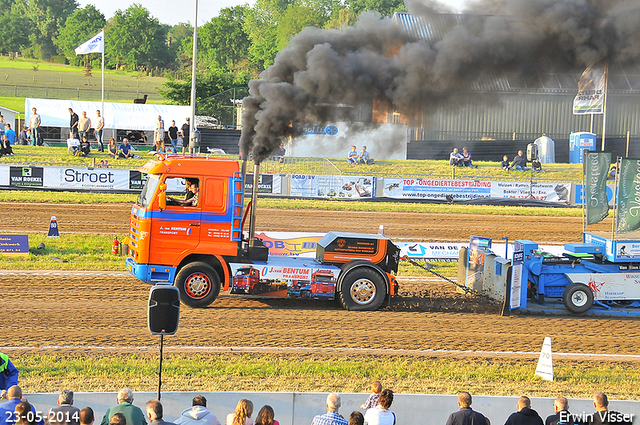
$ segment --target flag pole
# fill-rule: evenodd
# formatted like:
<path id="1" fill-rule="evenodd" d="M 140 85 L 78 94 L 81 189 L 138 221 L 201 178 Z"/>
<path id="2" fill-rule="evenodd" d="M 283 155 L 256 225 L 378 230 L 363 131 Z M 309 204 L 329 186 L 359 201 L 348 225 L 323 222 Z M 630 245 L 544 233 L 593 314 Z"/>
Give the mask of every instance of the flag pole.
<path id="1" fill-rule="evenodd" d="M 604 103 L 603 110 L 603 123 L 602 138 L 601 151 L 605 150 L 606 127 L 606 110 L 607 102 L 608 80 L 608 61 L 605 65 L 604 73 L 605 83 Z"/>
<path id="2" fill-rule="evenodd" d="M 103 36 L 102 60 L 102 82 L 101 103 L 101 113 L 104 120 L 104 97 L 105 77 L 105 47 L 106 49 L 105 43 L 106 45 L 104 38 L 107 38 Z M 103 30 L 101 31 L 104 31 L 104 27 Z"/>

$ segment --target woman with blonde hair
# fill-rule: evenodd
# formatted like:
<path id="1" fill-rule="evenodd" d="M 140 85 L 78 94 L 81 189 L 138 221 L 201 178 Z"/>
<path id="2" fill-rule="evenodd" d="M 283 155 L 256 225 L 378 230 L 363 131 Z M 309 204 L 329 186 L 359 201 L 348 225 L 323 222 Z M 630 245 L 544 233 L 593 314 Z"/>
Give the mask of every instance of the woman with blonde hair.
<path id="1" fill-rule="evenodd" d="M 241 399 L 237 404 L 235 412 L 228 414 L 226 420 L 226 425 L 254 425 L 251 416 L 254 408 L 253 403 L 249 400 L 245 399 Z"/>

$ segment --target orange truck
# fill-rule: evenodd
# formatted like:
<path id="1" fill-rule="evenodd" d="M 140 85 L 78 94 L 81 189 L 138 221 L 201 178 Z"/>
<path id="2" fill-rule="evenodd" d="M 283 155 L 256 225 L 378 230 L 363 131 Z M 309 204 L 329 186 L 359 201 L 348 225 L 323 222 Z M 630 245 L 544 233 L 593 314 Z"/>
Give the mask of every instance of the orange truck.
<path id="1" fill-rule="evenodd" d="M 252 234 L 253 241 L 243 231 L 244 192 L 243 181 L 237 160 L 222 158 L 164 156 L 158 155 L 158 159 L 150 161 L 139 170 L 147 176 L 145 185 L 131 211 L 129 239 L 129 252 L 126 262 L 127 270 L 141 281 L 152 284 L 172 284 L 179 288 L 182 303 L 191 307 L 204 307 L 210 305 L 222 291 L 232 292 L 234 277 L 243 276 L 246 269 L 250 267 L 248 279 L 258 278 L 263 295 L 289 297 L 293 282 L 299 280 L 324 282 L 322 287 L 313 287 L 326 298 L 335 298 L 348 310 L 375 310 L 387 305 L 399 289 L 394 275 L 397 271 L 400 251 L 391 241 L 382 235 L 330 232 L 318 241 L 315 258 L 269 256 L 267 248 Z"/>

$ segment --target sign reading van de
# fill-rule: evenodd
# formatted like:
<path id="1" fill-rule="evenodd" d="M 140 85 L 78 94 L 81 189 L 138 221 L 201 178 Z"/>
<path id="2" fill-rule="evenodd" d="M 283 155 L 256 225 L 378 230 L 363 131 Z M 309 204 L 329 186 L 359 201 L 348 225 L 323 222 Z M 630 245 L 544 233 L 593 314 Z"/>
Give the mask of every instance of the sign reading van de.
<path id="1" fill-rule="evenodd" d="M 10 167 L 10 186 L 17 187 L 43 187 L 43 168 L 39 167 Z"/>

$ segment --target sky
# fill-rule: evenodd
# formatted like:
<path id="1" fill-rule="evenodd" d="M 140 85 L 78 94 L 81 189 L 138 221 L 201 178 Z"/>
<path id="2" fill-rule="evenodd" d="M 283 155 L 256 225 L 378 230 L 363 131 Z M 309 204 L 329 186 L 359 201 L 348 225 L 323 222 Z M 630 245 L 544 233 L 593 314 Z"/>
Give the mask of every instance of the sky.
<path id="1" fill-rule="evenodd" d="M 164 24 L 175 25 L 181 22 L 185 22 L 193 23 L 194 19 L 194 8 L 196 0 L 83 0 L 78 0 L 80 8 L 84 8 L 87 4 L 92 4 L 105 15 L 107 19 L 113 16 L 116 10 L 125 10 L 133 3 L 139 3 L 148 10 L 152 16 L 158 19 L 160 23 Z M 254 4 L 253 0 L 198 0 L 198 25 L 202 25 L 218 14 L 220 9 L 247 3 Z M 441 3 L 448 4 L 459 9 L 465 0 L 440 0 Z"/>

